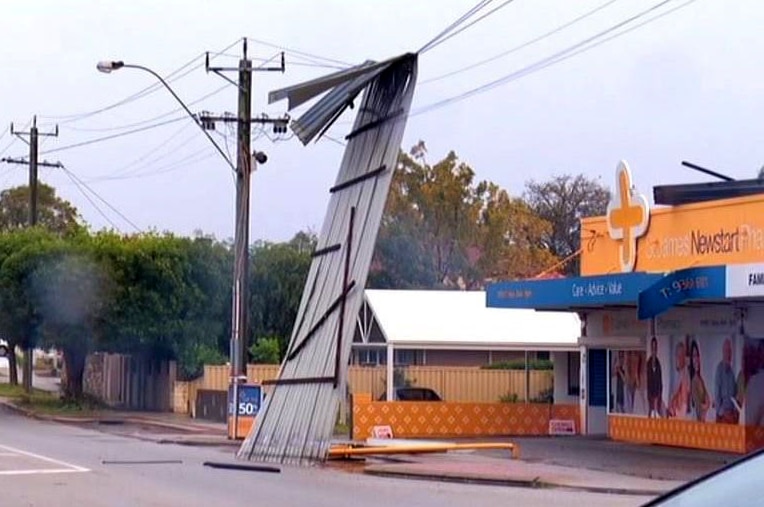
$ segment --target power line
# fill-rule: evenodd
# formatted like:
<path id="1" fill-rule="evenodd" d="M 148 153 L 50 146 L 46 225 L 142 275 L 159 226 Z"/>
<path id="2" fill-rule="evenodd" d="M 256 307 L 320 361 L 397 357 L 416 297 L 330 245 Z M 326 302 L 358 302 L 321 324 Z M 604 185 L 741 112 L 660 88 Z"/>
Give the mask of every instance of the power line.
<path id="1" fill-rule="evenodd" d="M 64 171 L 76 184 L 77 182 L 90 192 L 94 196 L 100 200 L 104 204 L 130 225 L 138 232 L 142 230 L 133 222 L 96 192 L 86 183 L 75 174 L 65 167 L 61 167 Z M 109 222 L 113 224 L 110 220 Z"/>
<path id="2" fill-rule="evenodd" d="M 418 84 L 425 84 L 438 81 L 464 72 L 492 62 L 509 55 L 552 36 L 585 19 L 608 7 L 619 0 L 608 0 L 608 1 L 581 15 L 541 35 L 491 57 L 474 63 L 447 73 L 422 81 Z"/>
<path id="3" fill-rule="evenodd" d="M 69 171 L 65 171 L 65 173 L 69 178 L 73 184 L 85 198 L 100 215 L 115 229 L 121 232 L 121 228 L 114 223 L 110 218 L 95 202 L 85 191 L 78 181 L 73 178 Z"/>
<path id="4" fill-rule="evenodd" d="M 481 0 L 456 20 L 439 33 L 419 49 L 418 53 L 421 54 L 429 50 L 452 31 L 468 19 L 488 5 L 493 0 Z"/>
<path id="5" fill-rule="evenodd" d="M 154 122 L 184 110 L 181 106 L 172 110 L 151 118 L 128 124 L 124 124 L 119 126 L 99 128 L 91 128 L 69 127 L 69 129 L 86 132 L 105 132 L 121 130 L 132 128 Z M 229 88 L 228 84 L 223 86 L 212 91 L 197 99 L 188 103 L 189 106 L 194 105 L 220 93 Z"/>
<path id="6" fill-rule="evenodd" d="M 115 176 L 122 173 L 146 160 L 147 158 L 163 148 L 167 147 L 171 141 L 172 141 L 185 131 L 193 123 L 189 122 L 183 125 L 171 135 L 142 155 L 134 160 L 118 169 L 114 170 L 111 174 Z M 156 158 L 148 162 L 149 165 L 164 157 L 168 156 L 173 152 L 169 152 L 163 154 Z M 192 138 L 189 138 L 187 142 L 180 146 L 182 146 L 190 142 Z"/>
<path id="7" fill-rule="evenodd" d="M 161 89 L 162 85 L 158 83 L 154 83 L 123 99 L 111 104 L 98 109 L 83 113 L 54 116 L 41 116 L 41 118 L 60 120 L 62 124 L 78 121 L 110 110 L 127 104 L 144 97 Z M 205 57 L 206 53 L 201 53 L 193 58 L 171 73 L 164 77 L 169 82 L 174 82 L 196 70 L 204 66 L 203 62 L 196 66 L 183 72 L 195 62 Z M 213 57 L 228 50 L 238 44 L 241 39 L 237 39 L 236 41 L 224 48 L 218 52 L 213 53 Z M 176 75 L 182 72 L 182 75 Z"/>
<path id="8" fill-rule="evenodd" d="M 96 178 L 89 180 L 90 183 L 99 182 L 139 179 L 147 177 L 157 176 L 178 170 L 182 168 L 187 168 L 194 164 L 208 159 L 214 157 L 214 153 L 209 152 L 207 146 L 190 154 L 180 159 L 158 167 L 149 171 L 141 172 L 136 172 L 129 174 L 117 176 Z"/>
<path id="9" fill-rule="evenodd" d="M 186 116 L 177 118 L 131 130 L 119 133 L 101 137 L 52 149 L 40 154 L 48 154 L 62 151 L 93 144 L 118 138 L 149 130 L 188 119 Z"/>
<path id="10" fill-rule="evenodd" d="M 513 2 L 515 0 L 505 0 L 503 3 L 486 13 L 464 26 L 455 31 L 454 31 L 435 42 L 429 45 L 426 50 L 427 51 L 431 50 L 466 30 L 487 17 L 493 14 L 499 10 Z"/>
<path id="11" fill-rule="evenodd" d="M 309 58 L 315 61 L 322 61 L 340 65 L 347 67 L 353 65 L 344 61 L 326 57 L 289 47 L 281 45 L 255 38 L 247 37 L 249 41 L 265 46 L 281 50 L 305 58 Z"/>
<path id="12" fill-rule="evenodd" d="M 651 18 L 642 23 L 624 30 L 604 39 L 596 41 L 600 38 L 615 31 L 624 26 L 676 0 L 664 0 L 649 8 L 597 34 L 552 55 L 488 83 L 474 88 L 455 96 L 426 105 L 414 112 L 409 116 L 417 116 L 488 91 L 496 87 L 521 78 L 568 59 L 628 33 L 638 28 L 689 5 L 698 0 L 688 0 L 683 4 Z"/>

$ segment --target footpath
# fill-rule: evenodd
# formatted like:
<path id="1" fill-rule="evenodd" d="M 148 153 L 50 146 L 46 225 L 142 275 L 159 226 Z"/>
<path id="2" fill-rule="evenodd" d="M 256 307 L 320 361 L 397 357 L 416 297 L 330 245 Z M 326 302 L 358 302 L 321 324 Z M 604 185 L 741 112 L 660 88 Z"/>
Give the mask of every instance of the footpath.
<path id="1" fill-rule="evenodd" d="M 329 467 L 388 477 L 497 485 L 575 489 L 592 492 L 615 493 L 654 497 L 733 461 L 737 456 L 729 454 L 615 442 L 600 438 L 578 437 L 517 438 L 472 440 L 512 442 L 520 446 L 519 459 L 512 459 L 508 451 L 463 451 L 440 454 L 399 455 L 394 458 L 372 458 L 347 464 L 330 462 Z M 192 419 L 178 414 L 133 412 L 110 412 L 82 417 L 44 414 L 31 412 L 5 399 L 0 399 L 0 405 L 20 415 L 58 423 L 84 425 L 98 430 L 162 444 L 227 447 L 233 452 L 241 443 L 227 438 L 225 424 Z M 345 440 L 341 435 L 337 441 Z"/>

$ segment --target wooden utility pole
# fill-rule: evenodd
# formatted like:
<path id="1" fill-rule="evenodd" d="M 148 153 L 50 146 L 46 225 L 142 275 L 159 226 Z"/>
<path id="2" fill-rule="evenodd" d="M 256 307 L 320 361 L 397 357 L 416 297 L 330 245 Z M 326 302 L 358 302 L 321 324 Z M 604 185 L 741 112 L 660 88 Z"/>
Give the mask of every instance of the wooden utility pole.
<path id="1" fill-rule="evenodd" d="M 254 163 L 266 163 L 268 157 L 262 152 L 251 153 L 251 130 L 253 121 L 251 112 L 252 96 L 252 71 L 285 71 L 283 54 L 280 67 L 259 67 L 254 69 L 247 53 L 247 40 L 243 39 L 242 57 L 237 68 L 209 67 L 209 55 L 207 55 L 206 70 L 214 72 L 238 87 L 238 115 L 212 116 L 206 113 L 199 115 L 200 124 L 207 129 L 214 129 L 215 122 L 237 122 L 237 147 L 234 255 L 232 327 L 230 345 L 230 376 L 229 391 L 231 398 L 227 401 L 233 412 L 233 417 L 229 422 L 228 435 L 233 438 L 238 438 L 238 386 L 246 381 L 246 370 L 245 349 L 249 334 L 249 275 L 250 183 Z M 231 71 L 238 72 L 238 84 L 221 73 Z M 255 119 L 254 122 L 280 124 L 286 120 Z"/>
<path id="2" fill-rule="evenodd" d="M 36 123 L 36 115 L 32 119 L 31 129 L 27 132 L 15 131 L 12 123 L 10 129 L 12 134 L 17 136 L 29 144 L 29 156 L 28 160 L 9 158 L 5 158 L 0 161 L 15 164 L 29 165 L 29 206 L 28 223 L 29 227 L 36 227 L 38 219 L 38 167 L 63 167 L 59 162 L 52 163 L 38 161 L 39 141 L 40 136 L 49 136 L 54 137 L 58 136 L 58 125 L 54 132 L 40 133 Z M 32 393 L 33 357 L 33 353 L 37 335 L 37 323 L 31 322 L 27 330 L 26 345 L 22 367 L 22 379 L 24 390 L 28 393 Z M 28 141 L 22 136 L 28 136 Z"/>

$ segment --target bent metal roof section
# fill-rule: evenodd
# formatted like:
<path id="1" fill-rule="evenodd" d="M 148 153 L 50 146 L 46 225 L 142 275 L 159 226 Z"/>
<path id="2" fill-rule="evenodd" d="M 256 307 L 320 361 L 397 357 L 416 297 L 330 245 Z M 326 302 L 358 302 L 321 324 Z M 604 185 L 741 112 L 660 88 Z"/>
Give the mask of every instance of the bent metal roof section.
<path id="1" fill-rule="evenodd" d="M 379 226 L 400 148 L 416 82 L 417 56 L 409 54 L 378 64 L 367 64 L 273 94 L 272 99 L 288 98 L 291 105 L 300 104 L 322 93 L 327 93 L 291 126 L 305 144 L 326 130 L 359 93 L 363 95 L 334 186 L 329 189 L 331 196 L 309 271 L 285 360 L 252 430 L 243 443 L 237 457 L 253 461 L 304 464 L 325 460 L 328 454 L 340 401 L 346 394 L 347 372 L 356 320 L 363 302 L 363 294 Z"/>
<path id="2" fill-rule="evenodd" d="M 387 342 L 399 347 L 464 349 L 549 350 L 576 349 L 581 332 L 581 323 L 577 314 L 570 312 L 540 312 L 530 309 L 487 308 L 485 291 L 392 290 L 366 290 L 366 299 Z"/>

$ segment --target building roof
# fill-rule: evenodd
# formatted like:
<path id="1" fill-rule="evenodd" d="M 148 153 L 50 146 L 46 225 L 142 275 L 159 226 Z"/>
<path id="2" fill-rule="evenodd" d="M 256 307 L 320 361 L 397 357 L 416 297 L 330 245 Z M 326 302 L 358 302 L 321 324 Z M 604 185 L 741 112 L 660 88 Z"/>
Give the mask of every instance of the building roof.
<path id="1" fill-rule="evenodd" d="M 454 349 L 529 350 L 576 350 L 581 332 L 581 324 L 577 314 L 568 312 L 540 312 L 530 309 L 510 309 L 490 308 L 486 307 L 486 293 L 482 291 L 394 290 L 374 290 L 366 289 L 366 300 L 374 315 L 378 325 L 388 343 L 409 348 Z"/>

